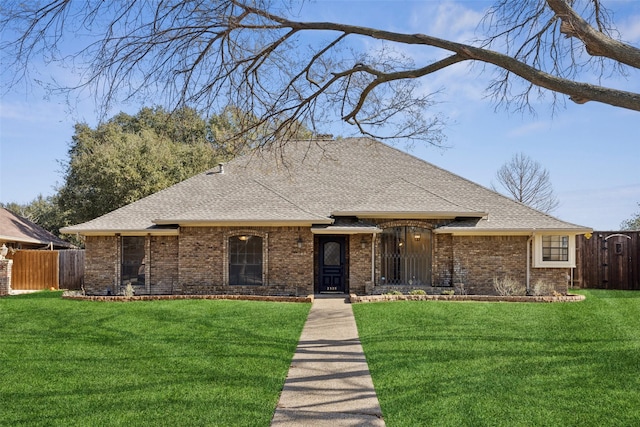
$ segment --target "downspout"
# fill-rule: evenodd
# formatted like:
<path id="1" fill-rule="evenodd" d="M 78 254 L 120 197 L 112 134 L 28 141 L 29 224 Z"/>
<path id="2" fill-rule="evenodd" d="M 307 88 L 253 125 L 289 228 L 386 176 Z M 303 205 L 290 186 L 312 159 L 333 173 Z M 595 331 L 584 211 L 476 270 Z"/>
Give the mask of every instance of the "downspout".
<path id="1" fill-rule="evenodd" d="M 531 258 L 531 245 L 534 237 L 534 233 L 532 233 L 530 237 L 529 237 L 527 241 L 527 245 L 526 250 L 527 248 L 526 273 L 526 295 L 530 295 L 530 280 Z"/>

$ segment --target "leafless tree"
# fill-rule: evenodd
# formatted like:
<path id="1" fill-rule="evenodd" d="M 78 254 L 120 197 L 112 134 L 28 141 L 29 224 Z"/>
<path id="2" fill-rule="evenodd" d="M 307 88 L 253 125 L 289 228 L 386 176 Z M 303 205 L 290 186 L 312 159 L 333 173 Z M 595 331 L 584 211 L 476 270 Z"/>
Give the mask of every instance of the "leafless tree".
<path id="1" fill-rule="evenodd" d="M 90 88 L 106 109 L 111 103 L 140 98 L 162 102 L 172 107 L 188 106 L 216 112 L 229 104 L 248 112 L 240 128 L 248 135 L 266 123 L 272 124 L 272 132 L 257 143 L 266 145 L 292 134 L 291 127 L 303 124 L 314 131 L 338 117 L 364 135 L 441 143 L 443 118 L 434 112 L 435 93 L 423 93 L 421 81 L 458 63 L 480 63 L 499 72 L 489 89 L 496 101 L 517 109 L 528 109 L 537 91 L 550 92 L 562 103 L 566 96 L 578 103 L 594 101 L 640 112 L 640 94 L 578 81 L 586 69 L 598 76 L 640 68 L 640 48 L 621 41 L 603 0 L 498 0 L 485 16 L 482 26 L 484 37 L 467 45 L 422 34 L 409 34 L 334 22 L 312 22 L 296 20 L 287 0 L 159 0 L 154 2 L 130 0 L 52 0 L 41 2 L 6 0 L 0 8 L 4 77 L 10 86 L 26 78 L 33 60 L 42 56 L 48 61 L 60 61 L 82 72 L 80 82 L 71 89 Z M 438 59 L 418 64 L 412 58 L 399 54 L 397 47 L 410 46 L 440 51 Z M 383 45 L 378 53 L 352 51 L 351 40 L 360 37 L 377 40 Z"/>
<path id="2" fill-rule="evenodd" d="M 496 178 L 500 186 L 504 190 L 514 199 L 536 209 L 546 213 L 554 211 L 560 203 L 554 193 L 548 170 L 542 167 L 539 162 L 535 161 L 523 153 L 518 153 L 513 156 L 511 160 L 504 164 L 496 173 Z M 496 185 L 492 183 L 492 189 L 499 191 Z"/>

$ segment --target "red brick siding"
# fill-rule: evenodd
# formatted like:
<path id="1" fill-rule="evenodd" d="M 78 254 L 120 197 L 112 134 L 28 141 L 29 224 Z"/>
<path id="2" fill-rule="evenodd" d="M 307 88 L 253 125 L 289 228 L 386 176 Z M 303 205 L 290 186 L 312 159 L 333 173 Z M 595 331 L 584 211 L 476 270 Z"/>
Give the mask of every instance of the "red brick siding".
<path id="1" fill-rule="evenodd" d="M 9 295 L 11 288 L 12 268 L 13 260 L 7 259 L 2 259 L 0 262 L 0 296 Z"/>
<path id="2" fill-rule="evenodd" d="M 118 254 L 119 250 L 118 240 L 116 236 L 87 236 L 85 242 L 85 276 L 84 283 L 86 294 L 95 295 L 106 295 L 108 291 L 114 294 L 118 291 L 116 287 L 119 270 Z"/>
<path id="3" fill-rule="evenodd" d="M 362 235 L 352 235 L 348 237 L 349 273 L 348 281 L 349 285 L 349 292 L 361 295 L 368 293 L 367 284 L 370 288 L 371 278 L 371 248 L 372 234 L 364 234 Z"/>
<path id="4" fill-rule="evenodd" d="M 288 294 L 302 296 L 314 293 L 314 276 L 313 272 L 314 258 L 314 237 L 309 228 L 296 227 L 292 228 L 279 227 L 269 229 L 269 242 L 268 257 L 269 261 L 268 278 L 269 285 L 277 287 L 278 292 Z M 302 248 L 298 248 L 297 243 L 299 236 L 302 240 Z"/>
<path id="5" fill-rule="evenodd" d="M 313 236 L 308 228 L 264 227 L 253 227 L 238 229 L 233 229 L 218 227 L 186 227 L 181 229 L 180 242 L 179 280 L 181 293 L 218 293 L 259 295 L 264 294 L 308 295 L 313 293 Z M 260 286 L 247 286 L 227 285 L 224 280 L 228 262 L 225 250 L 225 240 L 232 235 L 252 232 L 263 237 L 263 243 L 267 245 L 263 259 L 264 275 L 264 284 Z M 302 238 L 302 248 L 298 248 L 298 237 Z"/>
<path id="6" fill-rule="evenodd" d="M 306 227 L 254 227 L 234 229 L 223 227 L 182 227 L 179 236 L 148 236 L 147 241 L 147 252 L 149 256 L 146 291 L 152 294 L 169 294 L 292 295 L 305 296 L 314 292 L 315 246 L 318 238 Z M 432 237 L 433 247 L 432 272 L 432 288 L 453 286 L 462 282 L 468 293 L 493 294 L 493 278 L 509 276 L 525 285 L 526 279 L 526 236 L 456 236 L 433 233 Z M 226 241 L 230 235 L 252 233 L 263 237 L 265 245 L 264 270 L 264 284 L 260 286 L 233 286 L 225 283 L 227 266 Z M 87 236 L 86 243 L 85 288 L 88 294 L 103 295 L 109 290 L 114 294 L 118 293 L 119 253 L 118 236 Z M 376 235 L 375 254 L 375 278 L 373 288 L 371 282 L 371 234 L 347 236 L 348 284 L 350 293 L 363 294 L 385 292 L 380 285 L 380 236 Z M 553 283 L 559 292 L 566 293 L 568 269 L 531 269 L 531 287 L 538 280 Z M 415 226 L 432 229 L 438 222 L 412 220 L 378 221 L 382 227 L 399 226 Z M 297 239 L 302 238 L 302 247 L 298 248 Z"/>
<path id="7" fill-rule="evenodd" d="M 433 260 L 432 269 L 433 273 L 432 282 L 433 286 L 453 286 L 454 282 L 454 267 L 453 244 L 453 239 L 452 235 L 446 234 L 434 234 L 433 245 Z"/>
<path id="8" fill-rule="evenodd" d="M 148 287 L 149 293 L 153 295 L 160 294 L 172 294 L 178 286 L 178 236 L 151 236 L 148 240 L 149 244 L 150 258 L 146 263 L 148 270 L 146 273 L 146 278 L 149 283 Z"/>
<path id="9" fill-rule="evenodd" d="M 477 294 L 494 294 L 493 282 L 494 278 L 502 279 L 507 276 L 519 282 L 524 286 L 526 282 L 526 246 L 528 237 L 524 236 L 453 236 L 453 256 L 452 277 L 454 285 L 463 282 L 468 293 Z"/>
<path id="10" fill-rule="evenodd" d="M 178 293 L 202 293 L 202 289 L 223 284 L 223 270 L 224 265 L 223 254 L 223 231 L 219 228 L 195 227 L 183 227 L 180 229 L 179 244 L 179 286 Z"/>
<path id="11" fill-rule="evenodd" d="M 569 288 L 570 274 L 570 268 L 531 268 L 530 285 L 532 289 L 533 289 L 537 281 L 540 280 L 545 283 L 552 284 L 557 292 L 562 294 L 566 294 Z"/>

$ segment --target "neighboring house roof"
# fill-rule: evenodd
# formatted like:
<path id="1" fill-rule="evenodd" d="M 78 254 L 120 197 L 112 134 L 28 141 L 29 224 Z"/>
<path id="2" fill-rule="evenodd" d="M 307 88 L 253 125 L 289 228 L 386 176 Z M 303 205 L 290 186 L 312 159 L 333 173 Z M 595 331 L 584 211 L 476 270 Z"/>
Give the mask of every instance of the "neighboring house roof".
<path id="1" fill-rule="evenodd" d="M 71 248 L 75 246 L 57 237 L 45 229 L 29 220 L 14 213 L 4 208 L 0 208 L 0 242 L 27 244 L 28 245 L 49 245 L 53 244 L 54 247 L 65 248 Z"/>
<path id="2" fill-rule="evenodd" d="M 473 233 L 530 233 L 535 230 L 546 231 L 565 231 L 577 234 L 590 231 L 590 228 L 568 223 L 533 209 L 470 181 L 380 142 L 364 138 L 289 142 L 278 151 L 262 151 L 238 158 L 219 168 L 215 168 L 91 221 L 60 230 L 67 233 L 94 234 L 149 232 L 163 234 L 177 234 L 177 226 L 200 225 L 295 225 L 304 226 L 333 224 L 335 217 L 407 219 L 451 219 L 451 223 L 439 228 L 436 232 L 468 234 Z"/>

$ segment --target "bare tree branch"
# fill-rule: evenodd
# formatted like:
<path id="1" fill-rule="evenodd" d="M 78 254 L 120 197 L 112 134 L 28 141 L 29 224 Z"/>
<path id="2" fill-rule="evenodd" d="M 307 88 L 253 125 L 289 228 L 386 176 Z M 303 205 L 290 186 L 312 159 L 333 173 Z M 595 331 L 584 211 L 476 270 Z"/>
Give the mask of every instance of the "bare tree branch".
<path id="1" fill-rule="evenodd" d="M 522 152 L 513 156 L 511 160 L 503 165 L 496 173 L 496 178 L 500 186 L 515 200 L 546 213 L 554 211 L 560 203 L 554 193 L 550 178 L 549 172 L 538 163 Z M 492 184 L 494 190 L 498 191 L 496 186 Z"/>
<path id="2" fill-rule="evenodd" d="M 637 67 L 640 62 L 640 50 L 632 46 L 613 39 L 605 34 L 602 29 L 597 30 L 590 25 L 572 9 L 565 0 L 547 0 L 549 6 L 563 22 L 560 31 L 568 37 L 576 37 L 582 41 L 588 53 L 593 56 L 603 56 L 633 67 Z M 595 6 L 599 8 L 599 2 L 595 2 Z"/>
<path id="3" fill-rule="evenodd" d="M 497 101 L 530 108 L 532 93 L 549 90 L 555 96 L 565 95 L 579 104 L 594 101 L 640 112 L 640 94 L 577 80 L 585 67 L 599 67 L 601 73 L 620 67 L 640 68 L 640 49 L 619 41 L 602 0 L 498 0 L 485 17 L 486 38 L 478 43 L 459 43 L 423 34 L 409 34 L 331 22 L 305 22 L 291 19 L 268 0 L 169 0 L 154 2 L 135 0 L 96 1 L 52 0 L 37 8 L 18 0 L 7 0 L 0 9 L 0 25 L 4 37 L 0 48 L 5 58 L 15 58 L 2 72 L 11 86 L 28 77 L 29 65 L 41 54 L 48 61 L 59 61 L 81 71 L 79 84 L 61 90 L 92 90 L 106 109 L 116 101 L 164 97 L 165 103 L 176 109 L 186 105 L 215 113 L 230 105 L 248 113 L 241 117 L 242 131 L 234 137 L 260 135 L 257 146 L 267 145 L 294 132 L 301 122 L 318 131 L 326 124 L 339 119 L 355 127 L 359 133 L 383 139 L 419 140 L 438 145 L 442 142 L 443 117 L 433 113 L 435 93 L 424 93 L 422 81 L 459 63 L 483 63 L 500 72 L 489 88 Z M 441 51 L 440 59 L 418 64 L 411 58 L 398 54 L 393 46 L 433 47 Z M 382 41 L 381 51 L 371 54 L 350 51 L 349 42 L 356 36 Z M 311 42 L 309 36 L 324 35 L 329 40 Z M 272 127 L 270 137 L 254 130 Z M 68 44 L 77 49 L 70 54 L 63 53 Z M 520 92 L 511 92 L 517 84 Z"/>

